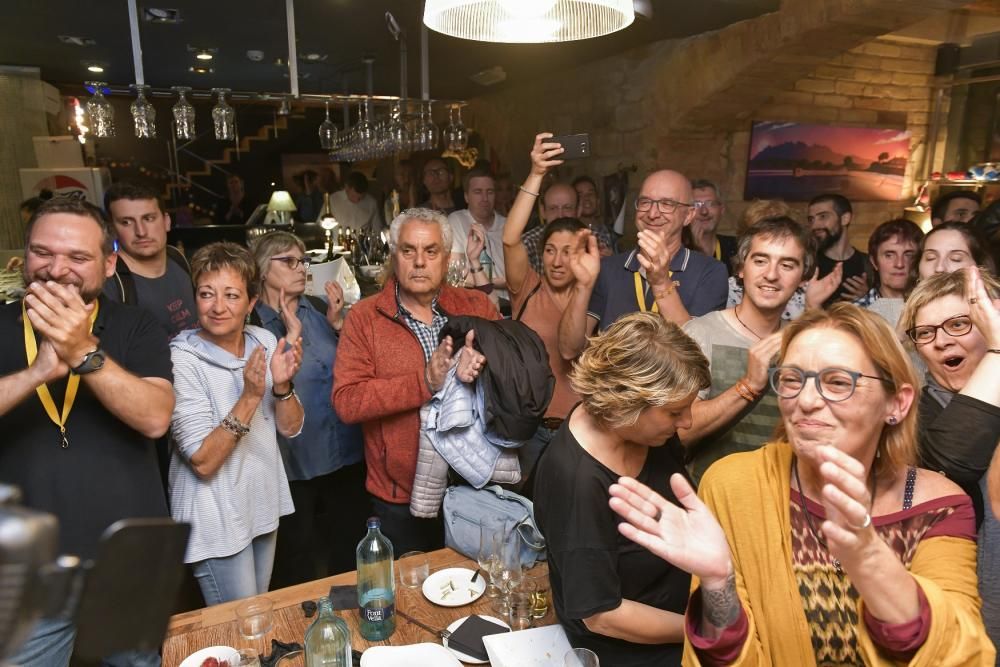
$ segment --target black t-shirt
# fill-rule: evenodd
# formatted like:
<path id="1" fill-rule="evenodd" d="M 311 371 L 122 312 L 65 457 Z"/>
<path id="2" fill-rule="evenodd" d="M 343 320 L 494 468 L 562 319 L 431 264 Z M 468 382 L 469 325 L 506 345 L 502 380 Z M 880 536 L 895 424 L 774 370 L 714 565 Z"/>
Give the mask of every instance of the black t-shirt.
<path id="1" fill-rule="evenodd" d="M 681 614 L 685 611 L 690 589 L 690 576 L 621 535 L 616 528 L 620 520 L 608 505 L 608 489 L 620 476 L 599 462 L 582 448 L 569 429 L 568 417 L 546 449 L 536 469 L 534 509 L 539 526 L 546 538 L 550 579 L 554 608 L 572 646 L 592 649 L 599 656 L 602 667 L 647 665 L 661 667 L 680 665 L 683 644 L 642 645 L 589 632 L 582 620 L 596 613 L 616 609 L 627 599 Z M 667 483 L 674 472 L 685 474 L 678 441 L 675 436 L 663 446 L 651 448 L 638 479 L 672 502 L 677 502 Z"/>
<path id="2" fill-rule="evenodd" d="M 55 514 L 59 521 L 59 553 L 72 553 L 88 559 L 95 555 L 98 542 L 105 529 L 120 518 L 168 516 L 152 441 L 118 420 L 93 396 L 83 379 L 66 425 L 69 448 L 62 449 L 58 427 L 48 418 L 36 393 L 31 395 L 0 418 L 0 482 L 21 487 L 26 506 Z M 112 302 L 102 296 L 94 331 L 108 357 L 138 377 L 160 377 L 172 382 L 172 368 L 167 341 L 161 326 L 145 310 Z M 0 376 L 5 376 L 27 367 L 20 301 L 0 306 L 0 340 L 6 341 L 0 354 Z M 48 384 L 58 412 L 62 411 L 66 380 Z"/>
<path id="3" fill-rule="evenodd" d="M 852 277 L 867 273 L 871 269 L 867 254 L 854 248 L 854 253 L 843 262 L 843 272 L 841 284 L 831 297 L 822 305 L 825 308 L 840 300 L 845 290 L 844 281 Z M 818 278 L 822 278 L 831 272 L 838 262 L 826 256 L 824 252 L 819 252 L 817 256 Z"/>

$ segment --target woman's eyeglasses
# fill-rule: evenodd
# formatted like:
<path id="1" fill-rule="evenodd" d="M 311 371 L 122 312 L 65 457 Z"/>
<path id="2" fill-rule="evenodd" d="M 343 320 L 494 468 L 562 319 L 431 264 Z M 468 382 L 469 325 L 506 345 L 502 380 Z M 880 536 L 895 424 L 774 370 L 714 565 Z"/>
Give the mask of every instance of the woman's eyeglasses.
<path id="1" fill-rule="evenodd" d="M 311 258 L 307 256 L 303 257 L 278 256 L 270 258 L 270 261 L 277 261 L 282 263 L 290 269 L 294 270 L 298 269 L 300 265 L 308 269 L 311 263 Z"/>
<path id="2" fill-rule="evenodd" d="M 966 315 L 961 315 L 947 319 L 940 324 L 936 325 L 920 325 L 907 330 L 908 337 L 917 345 L 925 345 L 933 342 L 936 338 L 938 329 L 940 329 L 950 336 L 955 337 L 959 337 L 967 334 L 971 331 L 973 324 L 970 316 Z"/>
<path id="3" fill-rule="evenodd" d="M 839 368 L 827 368 L 816 371 L 806 371 L 794 366 L 771 367 L 769 374 L 771 387 L 779 397 L 788 399 L 797 397 L 803 390 L 809 378 L 813 378 L 819 395 L 829 402 L 839 402 L 847 400 L 854 394 L 859 377 L 877 380 L 892 386 L 892 382 L 885 378 Z"/>

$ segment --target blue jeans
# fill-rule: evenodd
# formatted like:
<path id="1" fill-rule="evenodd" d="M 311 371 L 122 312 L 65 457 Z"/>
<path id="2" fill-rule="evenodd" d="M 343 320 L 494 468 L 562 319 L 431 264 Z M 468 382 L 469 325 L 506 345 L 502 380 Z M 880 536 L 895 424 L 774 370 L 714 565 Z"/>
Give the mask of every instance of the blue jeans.
<path id="1" fill-rule="evenodd" d="M 33 631 L 17 653 L 10 657 L 9 661 L 11 665 L 17 665 L 25 667 L 65 667 L 69 664 L 75 636 L 75 629 L 73 624 L 70 620 L 62 619 L 43 619 L 37 623 Z"/>
<path id="2" fill-rule="evenodd" d="M 274 559 L 277 530 L 254 538 L 250 544 L 238 553 L 227 557 L 206 559 L 192 564 L 192 569 L 201 589 L 205 602 L 209 606 L 264 593 L 268 591 Z"/>

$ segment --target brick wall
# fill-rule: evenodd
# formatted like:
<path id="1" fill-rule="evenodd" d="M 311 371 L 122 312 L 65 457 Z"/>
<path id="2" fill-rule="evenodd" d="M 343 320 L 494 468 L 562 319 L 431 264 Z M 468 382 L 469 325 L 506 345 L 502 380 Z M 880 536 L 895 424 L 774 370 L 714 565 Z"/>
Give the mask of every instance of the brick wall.
<path id="1" fill-rule="evenodd" d="M 710 178 L 722 186 L 728 210 L 724 228 L 731 230 L 746 204 L 742 199 L 752 120 L 792 121 L 908 129 L 914 138 L 901 202 L 859 202 L 856 208 L 855 243 L 862 244 L 873 226 L 900 213 L 913 197 L 913 177 L 922 164 L 932 101 L 931 83 L 936 49 L 899 42 L 885 33 L 959 4 L 936 0 L 909 3 L 821 0 L 784 0 L 781 11 L 693 38 L 652 44 L 552 77 L 471 101 L 468 123 L 484 135 L 489 146 L 518 178 L 527 171 L 530 144 L 536 131 L 591 133 L 593 158 L 563 166 L 558 177 L 568 179 L 585 172 L 600 177 L 626 165 L 638 168 L 630 183 L 635 189 L 644 173 L 656 168 L 673 167 L 692 177 Z M 936 155 L 941 156 L 945 132 Z"/>

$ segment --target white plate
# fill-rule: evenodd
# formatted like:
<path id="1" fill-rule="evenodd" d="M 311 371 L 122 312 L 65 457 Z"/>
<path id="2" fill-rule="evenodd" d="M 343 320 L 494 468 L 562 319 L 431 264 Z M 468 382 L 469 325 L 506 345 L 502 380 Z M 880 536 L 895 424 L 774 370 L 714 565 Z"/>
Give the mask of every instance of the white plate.
<path id="1" fill-rule="evenodd" d="M 442 640 L 445 647 L 457 658 L 464 663 L 473 664 L 487 664 L 489 660 L 480 660 L 447 646 L 447 640 Z M 509 624 L 498 618 L 480 614 L 479 616 L 484 619 L 501 625 L 509 630 L 510 628 Z M 448 632 L 455 632 L 462 623 L 471 617 L 467 616 L 456 620 L 447 627 Z"/>
<path id="2" fill-rule="evenodd" d="M 231 647 L 225 646 L 212 646 L 200 650 L 190 655 L 182 661 L 179 667 L 201 667 L 202 663 L 208 658 L 213 657 L 220 661 L 224 660 L 228 661 L 231 667 L 235 667 L 239 654 L 237 650 Z"/>
<path id="3" fill-rule="evenodd" d="M 480 598 L 486 590 L 485 576 L 481 574 L 473 584 L 471 580 L 474 574 L 473 570 L 466 568 L 446 568 L 435 572 L 426 578 L 422 586 L 423 595 L 430 601 L 435 604 L 448 607 L 457 607 L 469 604 Z"/>
<path id="4" fill-rule="evenodd" d="M 484 637 L 484 644 L 493 667 L 541 667 L 554 666 L 562 667 L 565 655 L 571 648 L 561 624 L 553 625 Z"/>
<path id="5" fill-rule="evenodd" d="M 421 667 L 461 667 L 459 660 L 447 649 L 441 645 L 430 643 L 421 643 L 413 645 L 395 647 L 391 646 L 373 646 L 363 652 L 360 663 L 360 667 L 413 667 L 417 664 Z"/>

